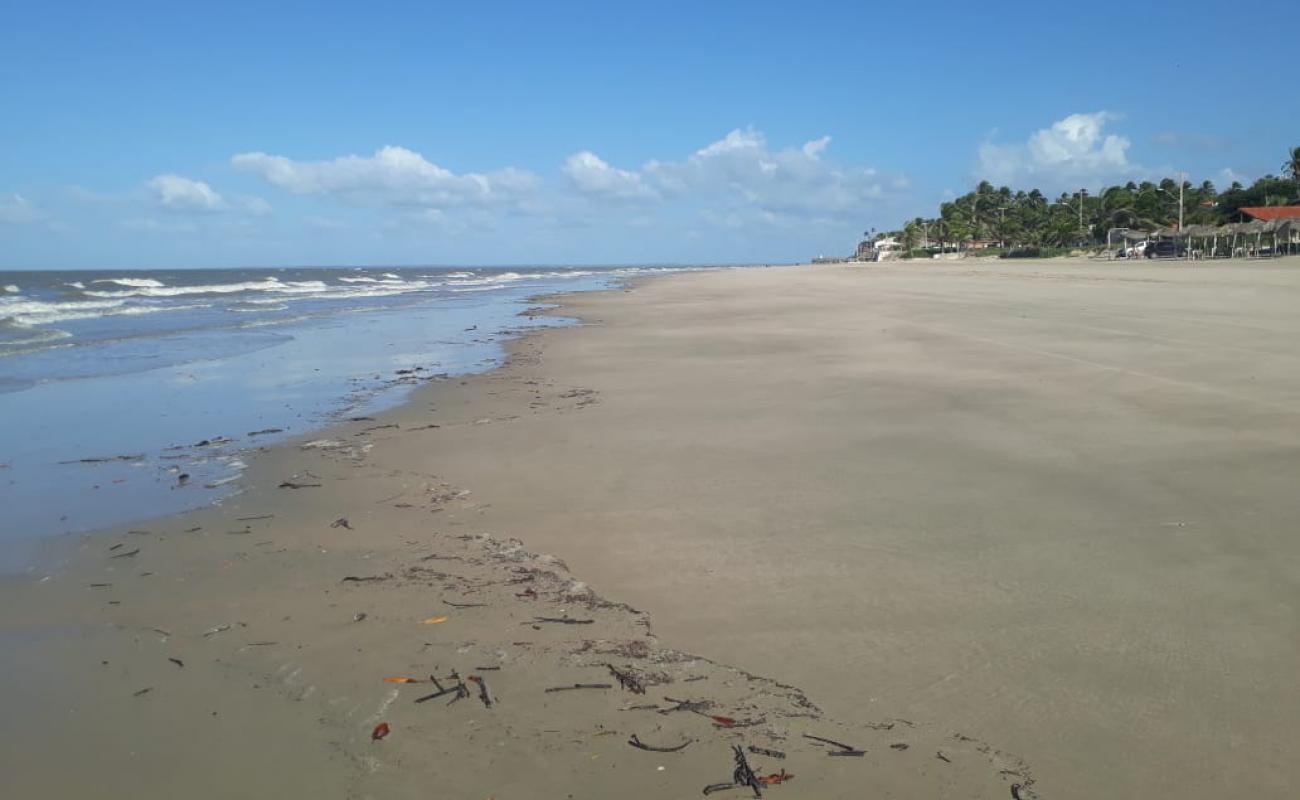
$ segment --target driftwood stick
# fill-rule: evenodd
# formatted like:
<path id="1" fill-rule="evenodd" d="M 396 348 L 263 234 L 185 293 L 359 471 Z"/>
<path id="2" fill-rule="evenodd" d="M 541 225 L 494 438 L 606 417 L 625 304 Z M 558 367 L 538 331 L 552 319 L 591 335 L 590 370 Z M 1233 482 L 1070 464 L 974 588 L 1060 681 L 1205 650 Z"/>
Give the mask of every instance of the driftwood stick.
<path id="1" fill-rule="evenodd" d="M 688 739 L 679 745 L 668 747 L 664 747 L 648 745 L 640 741 L 637 735 L 633 734 L 628 741 L 628 744 L 639 749 L 652 752 L 669 753 L 679 752 L 683 750 L 692 743 L 692 740 Z"/>
<path id="2" fill-rule="evenodd" d="M 534 617 L 532 623 L 555 623 L 573 625 L 580 625 L 593 624 L 595 619 L 578 619 L 565 616 L 567 617 Z M 530 623 L 522 623 L 525 624 L 532 624 Z"/>
<path id="3" fill-rule="evenodd" d="M 612 689 L 614 685 L 606 683 L 576 683 L 569 686 L 550 687 L 543 690 L 547 693 L 587 689 Z"/>
<path id="4" fill-rule="evenodd" d="M 779 751 L 750 745 L 748 748 L 749 752 L 756 754 L 778 759 L 786 759 L 786 753 Z"/>

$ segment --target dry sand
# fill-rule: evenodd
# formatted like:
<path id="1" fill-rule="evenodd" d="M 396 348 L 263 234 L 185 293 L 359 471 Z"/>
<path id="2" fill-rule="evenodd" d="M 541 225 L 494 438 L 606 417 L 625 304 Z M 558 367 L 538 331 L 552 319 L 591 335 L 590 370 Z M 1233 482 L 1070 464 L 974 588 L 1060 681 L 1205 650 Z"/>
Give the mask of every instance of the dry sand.
<path id="1" fill-rule="evenodd" d="M 731 776 L 731 743 L 785 751 L 787 759 L 749 754 L 764 775 L 785 768 L 797 777 L 764 793 L 792 797 L 1008 797 L 1015 782 L 1028 798 L 1294 796 L 1300 779 L 1293 747 L 1300 729 L 1296 457 L 1300 436 L 1300 263 L 1255 265 L 949 264 L 721 271 L 656 278 L 628 291 L 565 297 L 564 309 L 588 323 L 521 339 L 510 366 L 482 377 L 430 384 L 401 409 L 257 455 L 244 494 L 216 508 L 66 543 L 55 568 L 1 584 L 5 716 L 0 761 L 6 796 L 225 797 L 688 797 Z M 414 704 L 432 685 L 384 683 L 385 676 L 447 675 L 485 677 L 497 702 L 489 709 L 477 697 Z M 804 732 L 862 746 L 863 757 L 831 757 Z M 652 746 L 692 742 L 682 753 L 645 753 L 626 744 L 633 733 Z M 645 695 L 620 690 L 606 663 L 646 684 Z M 611 683 L 612 689 L 543 690 L 572 683 Z M 679 699 L 713 704 L 670 712 Z M 369 741 L 381 720 L 393 733 Z"/>

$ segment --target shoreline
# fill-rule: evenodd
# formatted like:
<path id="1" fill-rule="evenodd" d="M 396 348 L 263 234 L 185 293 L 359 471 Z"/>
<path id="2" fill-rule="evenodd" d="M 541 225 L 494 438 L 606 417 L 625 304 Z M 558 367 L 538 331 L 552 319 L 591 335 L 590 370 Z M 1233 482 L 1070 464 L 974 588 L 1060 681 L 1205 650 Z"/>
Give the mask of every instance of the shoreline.
<path id="1" fill-rule="evenodd" d="M 477 530 L 473 490 L 421 469 L 375 469 L 394 438 L 434 436 L 448 426 L 469 430 L 513 421 L 523 412 L 577 414 L 600 399 L 585 386 L 531 389 L 527 405 L 493 395 L 542 357 L 550 335 L 595 326 L 573 307 L 578 296 L 623 294 L 678 275 L 641 277 L 602 292 L 536 296 L 531 303 L 557 304 L 545 314 L 578 320 L 571 326 L 527 330 L 510 342 L 500 367 L 417 387 L 402 404 L 361 421 L 337 424 L 250 452 L 240 493 L 195 511 L 59 539 L 50 546 L 66 555 L 47 576 L 5 580 L 0 590 L 9 606 L 41 609 L 5 632 L 7 669 L 48 687 L 84 726 L 71 737 L 57 718 L 21 702 L 3 739 L 88 748 L 129 760 L 136 777 L 73 774 L 64 791 L 111 787 L 143 798 L 181 790 L 168 775 L 179 774 L 192 797 L 196 781 L 223 797 L 220 774 L 237 769 L 249 792 L 313 790 L 333 796 L 404 796 L 434 778 L 464 794 L 566 791 L 635 797 L 694 792 L 731 775 L 731 743 L 787 753 L 784 759 L 748 754 L 761 774 L 786 769 L 818 796 L 857 796 L 862 777 L 906 793 L 922 787 L 1004 797 L 1011 777 L 1030 788 L 1034 779 L 1023 762 L 985 743 L 916 721 L 886 718 L 850 723 L 835 720 L 795 687 L 660 644 L 645 614 L 592 591 L 559 560 Z M 383 683 L 382 678 L 450 668 L 485 677 L 504 698 L 490 709 L 471 696 L 451 711 L 402 707 L 424 687 Z M 202 720 L 224 726 L 209 732 L 226 758 L 207 765 L 172 749 L 168 739 Z M 19 745 L 6 769 L 19 789 L 49 784 L 51 764 Z M 273 764 L 235 733 L 248 728 L 281 732 L 297 741 Z M 611 663 L 646 690 L 597 689 L 547 694 L 545 688 L 612 678 Z M 417 751 L 433 742 L 446 757 L 475 767 L 455 776 L 419 763 Z M 803 732 L 855 743 L 867 752 L 854 759 L 826 759 L 828 745 L 799 737 Z M 389 653 L 383 667 L 339 667 L 359 641 L 362 650 Z M 680 754 L 640 753 L 626 738 L 637 733 L 651 746 L 693 742 Z M 393 740 L 372 744 L 368 730 L 381 717 L 392 724 Z M 44 630 L 76 632 L 15 648 L 13 640 Z M 483 755 L 484 737 L 505 736 L 507 752 Z M 405 642 L 444 633 L 472 619 L 451 641 Z M 355 510 L 321 511 L 321 492 Z M 138 764 L 151 757 L 169 762 L 166 770 Z M 84 649 L 105 656 L 69 664 Z M 502 759 L 530 763 L 516 776 Z M 578 622 L 529 622 L 527 614 Z M 469 741 L 445 741 L 452 729 Z M 326 609 L 302 606 L 309 595 Z M 570 741 L 553 741 L 568 728 Z"/>
<path id="2" fill-rule="evenodd" d="M 1292 530 L 1300 512 L 1290 492 L 1300 374 L 1290 350 L 1300 278 L 1294 263 L 1199 267 L 1030 264 L 995 267 L 786 268 L 660 276 L 629 289 L 556 297 L 579 323 L 517 338 L 505 367 L 419 390 L 405 406 L 260 455 L 246 472 L 249 490 L 223 506 L 72 544 L 76 562 L 47 581 L 0 582 L 0 600 L 24 613 L 2 635 L 46 638 L 27 648 L 2 648 L 15 713 L 2 732 L 17 785 L 146 797 L 203 787 L 217 797 L 234 777 L 254 795 L 283 791 L 401 798 L 438 784 L 452 796 L 688 796 L 732 774 L 730 743 L 784 752 L 785 760 L 747 751 L 764 776 L 788 769 L 798 796 L 973 796 L 1074 797 L 1141 794 L 1211 799 L 1231 788 L 1281 798 L 1300 778 L 1278 744 L 1296 733 L 1287 667 L 1298 653 L 1283 608 L 1294 599 Z M 498 702 L 414 703 L 429 686 L 385 683 L 384 677 L 448 678 L 452 670 L 485 679 Z M 862 747 L 863 757 L 833 758 L 805 733 Z M 79 773 L 57 770 L 63 748 L 96 754 Z M 646 695 L 622 690 L 607 665 L 644 679 Z M 266 731 L 280 749 L 273 764 L 248 730 Z M 199 756 L 169 742 L 179 734 L 209 745 Z M 691 742 L 681 753 L 643 752 L 628 740 L 660 748 Z M 368 737 L 380 720 L 392 726 L 382 743 Z M 590 682 L 611 688 L 545 691 Z"/>

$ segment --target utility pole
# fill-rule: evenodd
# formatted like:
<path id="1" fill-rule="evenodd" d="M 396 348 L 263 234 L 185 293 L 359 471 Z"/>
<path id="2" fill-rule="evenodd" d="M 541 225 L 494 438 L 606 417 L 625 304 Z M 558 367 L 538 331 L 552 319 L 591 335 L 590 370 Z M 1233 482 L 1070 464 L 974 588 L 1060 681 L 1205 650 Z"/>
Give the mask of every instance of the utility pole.
<path id="1" fill-rule="evenodd" d="M 1081 237 L 1085 236 L 1086 232 L 1084 226 L 1084 199 L 1086 192 L 1086 188 L 1081 188 L 1079 194 L 1079 228 Z"/>

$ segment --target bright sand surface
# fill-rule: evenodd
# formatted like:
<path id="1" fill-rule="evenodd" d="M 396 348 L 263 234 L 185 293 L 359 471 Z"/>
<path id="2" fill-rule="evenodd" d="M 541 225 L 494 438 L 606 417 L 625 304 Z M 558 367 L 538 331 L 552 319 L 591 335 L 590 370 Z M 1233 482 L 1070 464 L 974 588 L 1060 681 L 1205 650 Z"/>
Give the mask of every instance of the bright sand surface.
<path id="1" fill-rule="evenodd" d="M 688 797 L 731 776 L 730 743 L 788 751 L 788 760 L 750 755 L 764 774 L 785 766 L 797 778 L 767 793 L 792 797 L 1007 797 L 1012 781 L 1031 785 L 1023 797 L 1293 798 L 1300 787 L 1300 741 L 1297 446 L 1300 442 L 1300 262 L 1256 264 L 956 263 L 730 270 L 647 279 L 632 290 L 564 297 L 564 310 L 587 325 L 535 333 L 517 343 L 511 365 L 479 378 L 434 383 L 401 409 L 254 457 L 246 493 L 221 507 L 70 542 L 58 568 L 0 585 L 5 637 L 28 643 L 0 650 L 7 680 L 0 767 L 14 789 L 61 796 L 96 787 L 102 796 L 334 796 L 563 797 Z M 382 676 L 483 667 L 500 703 L 412 704 L 429 687 L 382 683 Z M 647 695 L 601 690 L 543 693 L 555 685 L 612 680 L 606 661 L 646 678 Z M 803 732 L 863 746 L 865 758 L 829 758 Z M 624 743 L 633 732 L 656 746 L 694 740 L 679 754 L 644 753 Z M 656 713 L 683 699 L 716 702 L 699 712 Z M 368 741 L 377 721 L 393 724 L 388 740 Z M 589 624 L 538 623 L 533 616 L 595 620 Z M 598 601 L 574 575 L 615 603 Z"/>

